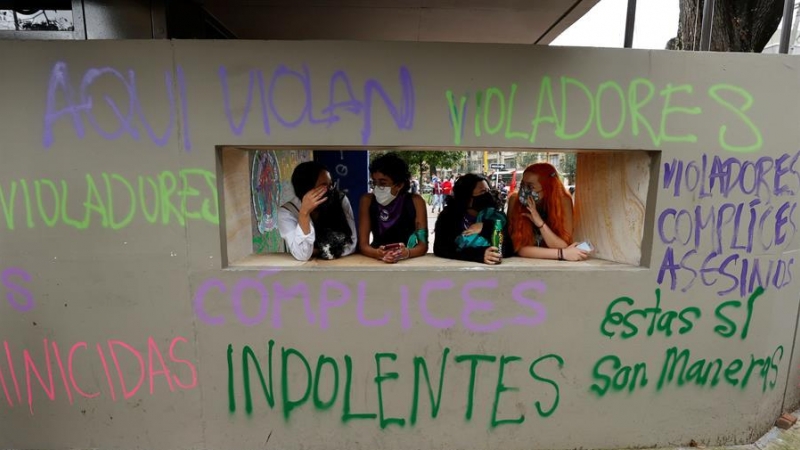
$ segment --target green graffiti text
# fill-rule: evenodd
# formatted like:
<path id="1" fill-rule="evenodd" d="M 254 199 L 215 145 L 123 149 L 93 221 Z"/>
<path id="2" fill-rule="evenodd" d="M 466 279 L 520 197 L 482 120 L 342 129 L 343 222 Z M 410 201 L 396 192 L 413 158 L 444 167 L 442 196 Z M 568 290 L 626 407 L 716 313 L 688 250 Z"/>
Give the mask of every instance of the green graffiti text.
<path id="1" fill-rule="evenodd" d="M 705 358 L 693 359 L 691 350 L 687 349 L 679 350 L 677 346 L 666 350 L 655 390 L 660 391 L 672 383 L 680 389 L 693 384 L 698 387 L 716 388 L 721 380 L 731 386 L 737 386 L 743 390 L 748 386 L 753 378 L 760 378 L 761 391 L 772 390 L 776 387 L 779 368 L 777 364 L 781 362 L 784 352 L 783 346 L 778 346 L 770 356 L 758 359 L 753 353 L 744 359 L 733 359 L 726 363 L 722 358 Z M 625 391 L 630 394 L 648 385 L 647 364 L 642 361 L 631 366 L 623 364 L 621 358 L 615 355 L 607 355 L 598 360 L 592 370 L 593 383 L 589 390 L 601 398 L 608 393 Z"/>
<path id="2" fill-rule="evenodd" d="M 559 385 L 554 378 L 564 366 L 564 358 L 554 354 L 548 354 L 528 363 L 520 356 L 475 354 L 452 355 L 449 348 L 443 349 L 438 362 L 432 365 L 426 357 L 418 356 L 408 359 L 389 352 L 375 353 L 373 362 L 355 361 L 349 354 L 339 358 L 322 355 L 315 362 L 298 349 L 286 347 L 273 351 L 275 344 L 271 339 L 264 351 L 253 351 L 250 346 L 243 346 L 239 355 L 230 344 L 226 355 L 228 379 L 228 407 L 231 414 L 236 412 L 238 391 L 243 388 L 247 415 L 254 414 L 254 403 L 273 410 L 278 407 L 283 418 L 288 421 L 295 412 L 308 406 L 319 412 L 339 411 L 339 419 L 345 423 L 354 420 L 375 420 L 380 428 L 394 427 L 402 428 L 415 426 L 421 420 L 421 409 L 426 397 L 430 403 L 430 419 L 435 420 L 442 410 L 463 410 L 465 420 L 471 421 L 474 414 L 485 416 L 489 427 L 522 424 L 527 416 L 520 413 L 515 417 L 501 417 L 502 405 L 512 404 L 515 391 L 532 391 L 537 399 L 530 408 L 543 418 L 551 416 L 558 408 L 560 397 Z M 372 390 L 377 401 L 371 405 L 362 402 L 363 396 L 353 391 L 354 379 L 364 379 L 361 373 L 374 373 Z M 253 402 L 251 394 L 251 375 L 254 371 L 264 397 L 264 402 Z M 527 372 L 530 382 L 511 386 L 507 380 L 510 374 L 518 381 Z M 237 386 L 234 361 L 241 357 L 241 385 Z M 407 385 L 406 380 L 413 380 L 413 389 L 404 392 L 400 387 Z M 280 400 L 275 397 L 274 383 L 280 386 Z M 433 378 L 428 367 L 438 367 Z M 493 402 L 475 401 L 493 396 Z M 457 392 L 466 392 L 466 398 L 453 394 Z M 358 400 L 358 413 L 354 411 Z"/>
<path id="3" fill-rule="evenodd" d="M 504 129 L 503 137 L 508 140 L 525 141 L 534 145 L 544 132 L 562 141 L 571 141 L 595 133 L 603 139 L 617 139 L 627 130 L 630 137 L 643 139 L 643 146 L 658 148 L 664 143 L 695 144 L 698 140 L 695 127 L 702 122 L 692 118 L 707 113 L 718 134 L 718 145 L 725 150 L 737 152 L 751 152 L 759 150 L 764 143 L 761 132 L 748 113 L 755 102 L 751 94 L 740 87 L 727 84 L 712 85 L 705 93 L 696 93 L 693 85 L 668 83 L 660 87 L 647 78 L 634 78 L 626 85 L 609 79 L 591 87 L 577 78 L 562 76 L 558 78 L 543 76 L 537 86 L 519 86 L 514 82 L 507 87 L 491 86 L 468 93 L 456 95 L 450 88 L 444 93 L 455 145 L 461 145 L 465 138 L 466 124 L 471 116 L 474 123 L 474 138 L 496 136 Z M 703 110 L 701 103 L 709 104 Z"/>
<path id="4" fill-rule="evenodd" d="M 216 178 L 213 173 L 203 169 L 192 168 L 176 171 L 164 171 L 154 176 L 139 176 L 134 180 L 115 173 L 103 173 L 99 176 L 85 175 L 80 187 L 63 179 L 57 181 L 46 179 L 28 180 L 24 179 L 7 181 L 0 184 L 0 226 L 10 230 L 23 228 L 67 226 L 81 230 L 98 227 L 118 230 L 126 227 L 135 221 L 166 225 L 175 224 L 182 226 L 189 220 L 205 221 L 214 224 L 219 224 Z"/>

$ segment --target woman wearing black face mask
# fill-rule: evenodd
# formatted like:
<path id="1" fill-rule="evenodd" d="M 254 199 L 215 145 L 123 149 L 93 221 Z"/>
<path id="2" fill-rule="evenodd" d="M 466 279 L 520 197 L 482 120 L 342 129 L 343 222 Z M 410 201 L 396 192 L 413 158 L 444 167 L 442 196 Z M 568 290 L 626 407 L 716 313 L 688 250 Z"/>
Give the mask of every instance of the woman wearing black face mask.
<path id="1" fill-rule="evenodd" d="M 475 174 L 466 174 L 458 179 L 453 188 L 453 195 L 447 199 L 447 205 L 438 217 L 435 228 L 434 255 L 445 258 L 481 262 L 492 265 L 501 263 L 503 257 L 513 256 L 514 250 L 508 230 L 507 218 L 503 212 L 499 210 L 497 200 L 491 192 L 487 181 L 483 176 Z"/>
<path id="2" fill-rule="evenodd" d="M 330 174 L 322 164 L 311 161 L 299 164 L 294 170 L 291 180 L 295 197 L 280 208 L 278 213 L 279 229 L 290 253 L 298 260 L 307 261 L 313 256 L 325 259 L 334 259 L 352 254 L 356 247 L 356 238 L 355 223 L 351 206 L 346 196 L 333 187 Z"/>

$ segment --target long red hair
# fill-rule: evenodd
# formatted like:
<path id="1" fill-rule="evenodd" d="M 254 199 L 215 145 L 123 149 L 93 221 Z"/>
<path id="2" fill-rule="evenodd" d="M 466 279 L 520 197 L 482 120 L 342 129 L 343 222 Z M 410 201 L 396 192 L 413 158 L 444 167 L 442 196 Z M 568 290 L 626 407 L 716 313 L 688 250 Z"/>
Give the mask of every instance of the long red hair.
<path id="1" fill-rule="evenodd" d="M 542 187 L 541 195 L 544 208 L 547 214 L 546 223 L 552 231 L 568 244 L 572 243 L 572 235 L 565 227 L 565 200 L 573 201 L 555 167 L 547 163 L 536 163 L 527 167 L 523 174 L 523 180 L 527 174 L 538 174 L 538 180 Z M 509 198 L 509 204 L 508 215 L 510 232 L 515 251 L 519 251 L 523 246 L 530 246 L 534 244 L 534 236 L 533 227 L 530 220 L 522 215 L 528 210 L 519 200 L 519 192 L 515 192 Z M 520 190 L 524 184 L 520 183 Z"/>

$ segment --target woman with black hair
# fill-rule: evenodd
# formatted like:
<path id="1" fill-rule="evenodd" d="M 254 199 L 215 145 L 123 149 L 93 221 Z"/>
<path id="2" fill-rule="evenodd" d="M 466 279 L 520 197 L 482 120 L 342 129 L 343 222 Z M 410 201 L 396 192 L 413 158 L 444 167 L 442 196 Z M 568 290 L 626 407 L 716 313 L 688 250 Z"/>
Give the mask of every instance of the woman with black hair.
<path id="1" fill-rule="evenodd" d="M 346 196 L 341 192 L 333 188 L 330 174 L 322 164 L 312 161 L 299 164 L 294 170 L 291 179 L 295 197 L 281 207 L 278 214 L 280 235 L 285 241 L 290 253 L 298 260 L 307 261 L 314 255 L 324 259 L 333 259 L 352 254 L 356 247 L 356 232 L 352 208 Z"/>
<path id="2" fill-rule="evenodd" d="M 428 235 L 426 205 L 424 199 L 418 194 L 410 194 L 410 172 L 407 164 L 395 153 L 388 153 L 377 158 L 371 163 L 369 168 L 373 189 L 371 193 L 366 194 L 361 198 L 359 216 L 359 243 L 361 254 L 381 260 L 387 263 L 395 263 L 402 260 L 425 255 L 428 250 Z M 372 241 L 368 240 L 372 232 Z"/>
<path id="3" fill-rule="evenodd" d="M 445 258 L 481 262 L 488 264 L 500 264 L 503 257 L 511 257 L 515 252 L 508 229 L 508 218 L 498 207 L 498 200 L 491 192 L 486 178 L 480 175 L 470 173 L 459 177 L 452 190 L 452 196 L 448 197 L 445 208 L 438 216 L 435 227 L 434 255 Z"/>

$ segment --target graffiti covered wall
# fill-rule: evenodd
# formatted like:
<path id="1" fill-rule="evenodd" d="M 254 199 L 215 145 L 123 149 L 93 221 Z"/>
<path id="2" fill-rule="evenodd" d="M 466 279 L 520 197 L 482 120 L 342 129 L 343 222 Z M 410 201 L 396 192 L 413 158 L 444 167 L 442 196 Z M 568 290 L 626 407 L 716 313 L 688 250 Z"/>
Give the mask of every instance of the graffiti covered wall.
<path id="1" fill-rule="evenodd" d="M 766 430 L 783 409 L 800 403 L 798 360 L 793 352 L 798 308 L 797 258 L 800 133 L 789 118 L 798 117 L 797 62 L 785 57 L 453 44 L 293 42 L 124 42 L 0 42 L 0 50 L 12 64 L 0 67 L 0 85 L 5 86 L 0 137 L 0 448 L 249 448 L 268 444 L 283 448 L 531 448 L 604 448 L 682 444 L 692 439 L 711 444 L 747 442 Z M 236 177 L 220 146 L 282 148 L 437 147 L 571 149 L 646 151 L 650 162 L 646 187 L 622 174 L 578 203 L 581 223 L 613 240 L 626 233 L 608 229 L 644 229 L 641 238 L 606 251 L 624 256 L 575 264 L 511 259 L 494 268 L 425 257 L 388 267 L 356 256 L 329 263 L 290 264 L 286 256 L 250 257 L 245 265 L 228 266 L 231 254 L 259 253 L 254 239 L 239 246 L 230 223 L 241 223 L 253 237 L 270 228 L 266 210 L 251 204 L 250 190 L 270 186 L 270 178 Z M 612 172 L 617 166 L 586 154 L 578 164 Z M 249 158 L 240 167 L 275 171 L 275 163 Z M 248 196 L 239 204 L 223 189 L 235 181 Z M 605 207 L 620 198 L 634 198 L 635 211 Z M 622 225 L 609 210 L 644 223 Z M 629 167 L 649 167 L 636 158 Z"/>

